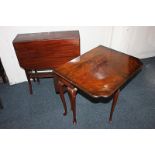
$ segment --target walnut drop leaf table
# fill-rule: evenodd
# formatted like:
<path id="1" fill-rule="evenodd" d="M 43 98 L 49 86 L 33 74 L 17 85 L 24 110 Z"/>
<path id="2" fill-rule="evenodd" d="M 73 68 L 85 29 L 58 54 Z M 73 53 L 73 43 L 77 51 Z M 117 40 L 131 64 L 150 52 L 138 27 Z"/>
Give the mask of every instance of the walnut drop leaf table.
<path id="1" fill-rule="evenodd" d="M 117 101 L 121 87 L 142 68 L 142 63 L 139 59 L 134 57 L 114 50 L 101 45 L 70 61 L 59 67 L 54 69 L 55 77 L 58 81 L 57 84 L 60 94 L 61 99 L 64 107 L 64 115 L 68 114 L 67 113 L 67 108 L 64 95 L 64 87 L 66 87 L 70 98 L 71 105 L 71 109 L 73 113 L 73 123 L 76 123 L 76 94 L 79 89 L 92 97 L 97 98 L 103 97 L 106 98 L 113 96 L 113 100 L 110 114 L 109 121 L 112 121 L 112 117 Z"/>

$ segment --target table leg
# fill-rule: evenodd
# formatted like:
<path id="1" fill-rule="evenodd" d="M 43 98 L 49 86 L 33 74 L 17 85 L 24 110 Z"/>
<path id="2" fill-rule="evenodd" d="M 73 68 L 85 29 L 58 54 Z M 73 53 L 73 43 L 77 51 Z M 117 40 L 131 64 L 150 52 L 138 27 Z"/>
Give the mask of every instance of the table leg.
<path id="1" fill-rule="evenodd" d="M 33 92 L 32 91 L 32 86 L 30 78 L 29 73 L 26 69 L 25 71 L 29 85 L 29 89 L 31 96 Z"/>
<path id="2" fill-rule="evenodd" d="M 58 81 L 57 86 L 59 91 L 60 97 L 62 101 L 64 109 L 64 111 L 63 115 L 66 115 L 67 113 L 67 108 L 65 99 L 63 90 L 64 84 L 60 81 Z"/>
<path id="3" fill-rule="evenodd" d="M 114 95 L 111 109 L 109 120 L 109 122 L 112 122 L 112 116 L 117 102 L 120 90 L 117 90 Z"/>
<path id="4" fill-rule="evenodd" d="M 58 93 L 59 93 L 58 82 L 58 80 L 56 76 L 55 75 L 53 81 L 54 79 L 54 84 L 55 92 Z"/>
<path id="5" fill-rule="evenodd" d="M 71 110 L 73 113 L 73 106 L 71 102 L 72 100 L 72 89 L 69 87 L 67 87 L 68 94 L 70 101 Z"/>
<path id="6" fill-rule="evenodd" d="M 76 100 L 77 88 L 73 88 L 73 89 L 69 87 L 67 88 L 70 98 L 71 108 L 73 112 L 73 124 L 76 124 L 77 123 L 76 116 Z"/>
<path id="7" fill-rule="evenodd" d="M 33 78 L 33 81 L 36 82 L 36 80 L 37 79 Z"/>
<path id="8" fill-rule="evenodd" d="M 37 78 L 37 82 L 40 83 L 40 81 L 38 77 Z M 35 70 L 35 74 L 37 75 L 37 70 Z"/>

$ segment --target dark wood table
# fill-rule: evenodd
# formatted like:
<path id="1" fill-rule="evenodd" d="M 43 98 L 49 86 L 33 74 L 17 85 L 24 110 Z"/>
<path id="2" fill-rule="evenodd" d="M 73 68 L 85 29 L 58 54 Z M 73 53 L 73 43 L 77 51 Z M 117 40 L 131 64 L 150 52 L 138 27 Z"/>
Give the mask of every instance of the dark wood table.
<path id="1" fill-rule="evenodd" d="M 25 71 L 29 85 L 30 94 L 32 94 L 32 88 L 31 80 L 32 78 L 35 82 L 37 80 L 39 83 L 39 78 L 50 78 L 54 77 L 54 75 L 52 71 L 48 71 L 54 68 L 58 67 L 67 62 L 80 55 L 80 38 L 79 31 L 58 31 L 56 32 L 44 32 L 38 33 L 22 34 L 18 34 L 13 41 L 13 45 L 20 65 Z M 57 89 L 55 85 L 55 87 L 57 93 Z M 38 72 L 40 71 L 45 71 L 43 72 Z"/>
<path id="2" fill-rule="evenodd" d="M 125 84 L 125 82 L 138 72 L 142 67 L 142 64 L 140 60 L 134 57 L 114 50 L 103 46 L 99 46 L 82 55 L 70 61 L 59 67 L 54 69 L 56 76 L 58 82 L 57 85 L 59 89 L 60 95 L 64 108 L 64 115 L 68 114 L 67 113 L 67 108 L 65 100 L 63 90 L 64 92 L 64 87 L 66 87 L 69 94 L 70 99 L 71 103 L 71 109 L 73 112 L 73 123 L 76 123 L 76 102 L 75 102 L 78 89 L 82 90 L 83 91 L 92 97 L 96 98 L 103 97 L 105 98 L 110 97 L 113 95 L 113 101 L 110 114 L 109 121 L 112 121 L 112 116 L 117 101 L 121 86 Z"/>

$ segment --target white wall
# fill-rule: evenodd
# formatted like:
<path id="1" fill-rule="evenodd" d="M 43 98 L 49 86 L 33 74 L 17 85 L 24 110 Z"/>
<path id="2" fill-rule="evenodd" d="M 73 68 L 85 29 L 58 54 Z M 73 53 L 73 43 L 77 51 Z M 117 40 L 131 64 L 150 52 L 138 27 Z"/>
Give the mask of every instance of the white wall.
<path id="1" fill-rule="evenodd" d="M 113 32 L 112 39 L 110 47 L 131 55 L 141 58 L 145 58 L 155 56 L 155 27 L 148 26 L 142 27 L 144 26 L 126 26 L 122 27 L 115 27 L 113 28 Z"/>
<path id="2" fill-rule="evenodd" d="M 155 56 L 155 27 L 121 27 L 90 27 L 92 26 L 86 27 L 71 27 L 67 26 L 69 27 L 0 27 L 0 56 L 8 77 L 9 79 L 10 84 L 14 84 L 22 82 L 27 80 L 26 79 L 25 72 L 20 67 L 17 60 L 14 49 L 12 45 L 12 42 L 16 35 L 20 33 L 45 32 L 53 31 L 66 30 L 78 30 L 80 31 L 81 43 L 81 54 L 82 54 L 91 49 L 101 44 L 132 55 L 140 58 L 144 58 L 148 57 Z"/>
<path id="3" fill-rule="evenodd" d="M 0 55 L 7 75 L 9 79 L 10 84 L 14 84 L 26 81 L 26 78 L 24 70 L 20 68 L 12 43 L 13 40 L 17 34 L 22 33 L 47 32 L 51 31 L 68 30 L 78 30 L 80 31 L 81 41 L 81 54 L 87 51 L 92 48 L 97 46 L 101 44 L 106 45 L 104 46 L 109 46 L 109 39 L 110 41 L 112 27 L 75 27 L 71 26 L 73 27 L 0 27 Z"/>

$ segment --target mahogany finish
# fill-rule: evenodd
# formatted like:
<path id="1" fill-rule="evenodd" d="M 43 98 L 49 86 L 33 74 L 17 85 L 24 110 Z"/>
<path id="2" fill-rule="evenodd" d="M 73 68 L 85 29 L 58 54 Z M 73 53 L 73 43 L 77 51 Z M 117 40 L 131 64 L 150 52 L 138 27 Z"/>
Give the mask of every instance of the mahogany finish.
<path id="1" fill-rule="evenodd" d="M 109 120 L 111 121 L 112 120 L 112 116 L 117 100 L 119 92 L 120 87 L 130 78 L 141 69 L 142 65 L 141 61 L 138 59 L 134 57 L 114 50 L 103 46 L 100 46 L 70 61 L 59 67 L 54 69 L 54 73 L 55 72 L 57 76 L 57 80 L 62 82 L 63 84 L 67 86 L 69 91 L 68 91 L 71 97 L 71 105 L 73 110 L 74 120 L 73 119 L 74 123 L 76 119 L 75 98 L 75 94 L 74 89 L 80 89 L 91 96 L 96 98 L 101 97 L 109 97 L 112 95 L 114 95 L 112 106 L 112 107 Z"/>
<path id="2" fill-rule="evenodd" d="M 53 74 L 50 73 L 40 74 L 37 73 L 38 70 L 46 70 L 55 68 L 67 62 L 80 55 L 80 41 L 79 32 L 77 31 L 60 31 L 58 32 L 44 32 L 40 33 L 22 34 L 17 35 L 13 42 L 13 46 L 14 46 L 19 63 L 22 68 L 24 68 L 28 79 L 30 91 L 30 93 L 32 93 L 32 89 L 31 82 L 30 78 L 36 79 L 36 77 L 38 82 L 40 77 L 41 78 L 47 77 L 53 77 Z"/>

